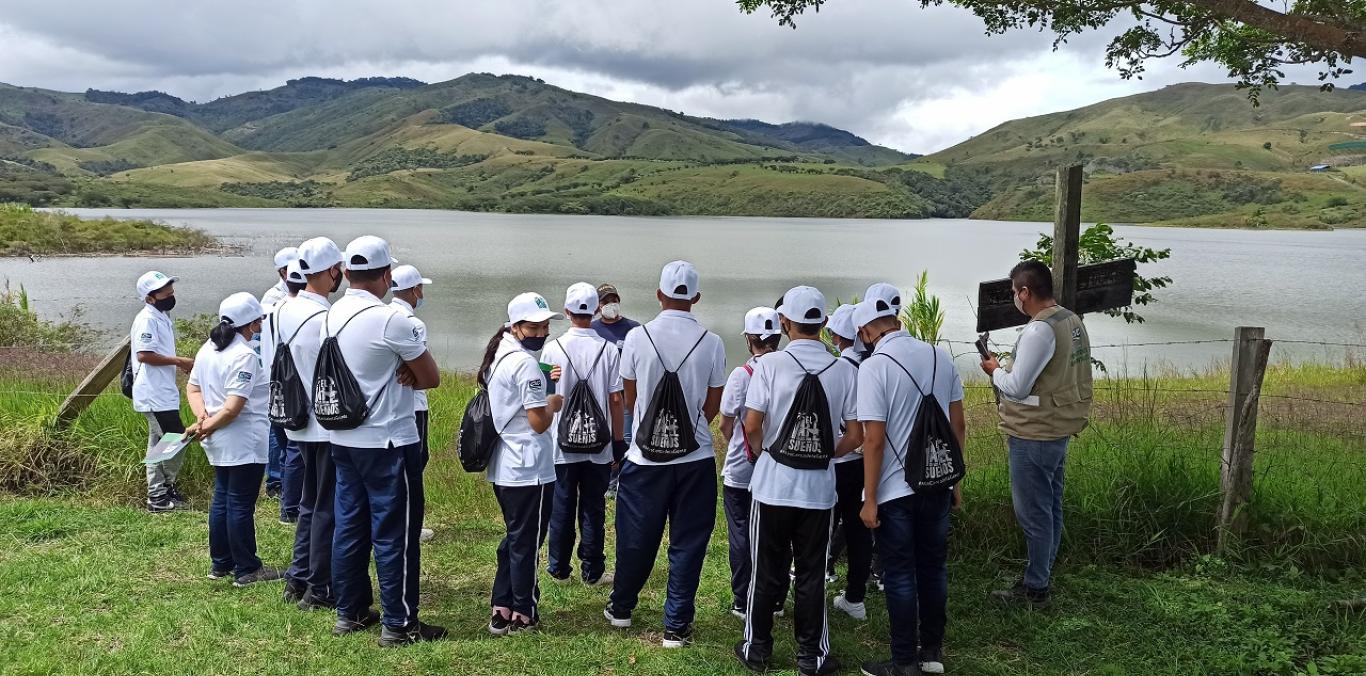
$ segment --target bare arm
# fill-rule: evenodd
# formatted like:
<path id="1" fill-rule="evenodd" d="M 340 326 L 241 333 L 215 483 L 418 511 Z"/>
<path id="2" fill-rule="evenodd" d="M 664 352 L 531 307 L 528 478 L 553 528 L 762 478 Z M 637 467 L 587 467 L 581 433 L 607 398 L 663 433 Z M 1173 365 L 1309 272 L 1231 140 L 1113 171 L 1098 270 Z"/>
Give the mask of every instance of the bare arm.
<path id="1" fill-rule="evenodd" d="M 230 424 L 244 409 L 247 399 L 237 395 L 229 395 L 226 399 L 223 407 L 214 415 L 201 422 L 197 422 L 187 430 L 187 434 L 195 435 L 201 438 L 207 438 L 214 432 Z"/>
<path id="2" fill-rule="evenodd" d="M 186 394 L 189 405 L 197 421 L 202 422 L 208 417 L 203 402 L 202 390 L 199 386 L 193 383 L 188 383 L 186 387 Z"/>
<path id="3" fill-rule="evenodd" d="M 529 424 L 534 432 L 538 434 L 546 432 L 550 427 L 553 421 L 553 413 L 548 405 L 539 407 L 526 409 Z"/>
<path id="4" fill-rule="evenodd" d="M 737 418 L 735 417 L 722 415 L 719 426 L 722 436 L 724 439 L 728 440 L 733 438 L 734 431 Z"/>
<path id="5" fill-rule="evenodd" d="M 861 424 L 856 420 L 844 421 L 846 431 L 836 448 L 834 453 L 835 457 L 842 457 L 859 449 L 863 442 L 863 429 Z"/>
<path id="6" fill-rule="evenodd" d="M 619 392 L 614 392 L 609 397 L 609 406 L 614 440 L 621 441 L 625 439 L 623 394 Z"/>
<path id="7" fill-rule="evenodd" d="M 966 453 L 966 422 L 963 401 L 950 402 L 949 409 L 951 426 L 958 440 L 960 448 Z M 962 494 L 961 489 L 962 483 L 961 481 L 953 486 L 953 507 L 957 509 L 962 507 Z"/>
<path id="8" fill-rule="evenodd" d="M 626 409 L 634 410 L 636 403 L 637 395 L 636 384 L 636 380 L 632 379 L 623 379 L 624 388 L 623 392 L 624 400 L 624 405 Z"/>
<path id="9" fill-rule="evenodd" d="M 187 373 L 193 367 L 194 359 L 187 357 L 181 357 L 173 355 L 164 355 L 150 351 L 141 351 L 137 353 L 137 359 L 140 363 L 152 366 L 174 366 Z"/>
<path id="10" fill-rule="evenodd" d="M 872 420 L 862 422 L 864 466 L 864 506 L 860 514 L 865 525 L 869 528 L 877 528 L 879 524 L 878 515 L 878 489 L 881 476 L 883 457 L 886 441 L 886 422 Z"/>
<path id="11" fill-rule="evenodd" d="M 414 360 L 403 363 L 400 369 L 406 369 L 411 376 L 411 387 L 418 390 L 429 390 L 438 387 L 440 383 L 440 371 L 430 351 L 426 351 Z"/>
<path id="12" fill-rule="evenodd" d="M 763 452 L 763 423 L 765 419 L 765 414 L 759 411 L 752 409 L 746 409 L 746 416 L 744 424 L 744 429 L 746 440 L 752 452 L 756 458 Z"/>
<path id="13" fill-rule="evenodd" d="M 724 387 L 712 387 L 708 389 L 707 396 L 702 409 L 704 416 L 708 423 L 714 421 L 720 411 L 720 406 Z"/>

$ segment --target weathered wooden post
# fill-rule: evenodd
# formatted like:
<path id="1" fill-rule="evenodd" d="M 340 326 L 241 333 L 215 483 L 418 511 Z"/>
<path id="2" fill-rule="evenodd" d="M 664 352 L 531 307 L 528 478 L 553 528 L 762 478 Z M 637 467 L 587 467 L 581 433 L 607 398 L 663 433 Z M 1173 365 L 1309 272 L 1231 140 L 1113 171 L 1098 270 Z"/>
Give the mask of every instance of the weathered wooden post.
<path id="1" fill-rule="evenodd" d="M 1077 311 L 1077 275 L 1083 182 L 1084 174 L 1082 165 L 1075 165 L 1057 170 L 1056 208 L 1052 265 L 1054 291 L 1057 302 L 1064 307 Z"/>
<path id="2" fill-rule="evenodd" d="M 1217 546 L 1221 553 L 1236 544 L 1245 532 L 1247 521 L 1245 508 L 1251 498 L 1253 483 L 1253 463 L 1259 399 L 1272 341 L 1264 339 L 1264 327 L 1236 327 L 1231 367 L 1229 398 L 1221 466 L 1221 500 L 1217 529 Z"/>
<path id="3" fill-rule="evenodd" d="M 113 380 L 122 372 L 124 364 L 130 353 L 130 337 L 125 337 L 123 341 L 105 357 L 65 400 L 59 409 L 53 424 L 55 428 L 62 429 L 68 426 L 107 386 Z"/>

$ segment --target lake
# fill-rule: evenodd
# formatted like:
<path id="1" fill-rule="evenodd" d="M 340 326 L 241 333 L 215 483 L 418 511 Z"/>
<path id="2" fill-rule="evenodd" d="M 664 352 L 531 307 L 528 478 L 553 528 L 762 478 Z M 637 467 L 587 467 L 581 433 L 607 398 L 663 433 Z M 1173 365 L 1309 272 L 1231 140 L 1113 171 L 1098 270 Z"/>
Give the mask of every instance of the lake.
<path id="1" fill-rule="evenodd" d="M 755 305 L 772 305 L 791 285 L 808 284 L 821 288 L 830 302 L 861 294 L 872 281 L 888 281 L 909 290 L 921 270 L 928 270 L 930 290 L 940 297 L 947 315 L 943 336 L 956 341 L 972 341 L 977 282 L 1001 277 L 1051 224 L 962 220 L 866 220 L 684 217 L 652 218 L 474 213 L 430 210 L 291 209 L 70 210 L 85 217 L 148 218 L 199 228 L 245 248 L 244 257 L 0 259 L 0 277 L 26 288 L 36 310 L 46 316 L 64 315 L 79 306 L 83 320 L 109 333 L 111 345 L 142 304 L 132 287 L 139 274 L 153 268 L 179 277 L 177 316 L 214 311 L 222 297 L 242 289 L 259 295 L 275 281 L 271 257 L 278 248 L 323 234 L 343 246 L 356 235 L 373 234 L 387 238 L 400 262 L 413 264 L 434 281 L 420 315 L 429 327 L 431 349 L 445 369 L 474 370 L 489 336 L 506 320 L 505 303 L 520 291 L 538 291 L 558 308 L 568 284 L 614 282 L 622 292 L 624 314 L 643 321 L 658 312 L 654 291 L 662 264 L 681 257 L 695 263 L 701 275 L 702 301 L 695 310 L 701 320 L 725 339 L 732 364 L 745 354 L 740 334 L 744 312 Z M 1266 326 L 1268 338 L 1366 344 L 1366 230 L 1324 232 L 1212 230 L 1119 226 L 1118 234 L 1142 246 L 1173 249 L 1172 259 L 1140 268 L 1141 275 L 1170 274 L 1174 285 L 1158 292 L 1159 303 L 1140 310 L 1148 322 L 1137 326 L 1100 315 L 1086 321 L 1095 345 L 1129 345 L 1095 350 L 1112 372 L 1148 368 L 1204 368 L 1229 357 L 1230 344 L 1186 342 L 1228 340 L 1237 325 Z M 1283 344 L 1275 346 L 1272 358 L 1341 361 L 1349 348 Z M 975 355 L 963 354 L 958 361 L 965 374 L 975 371 Z M 995 341 L 1010 345 L 1014 329 L 993 333 Z M 954 353 L 972 353 L 971 345 L 956 344 Z M 1176 341 L 1178 345 L 1136 345 Z"/>

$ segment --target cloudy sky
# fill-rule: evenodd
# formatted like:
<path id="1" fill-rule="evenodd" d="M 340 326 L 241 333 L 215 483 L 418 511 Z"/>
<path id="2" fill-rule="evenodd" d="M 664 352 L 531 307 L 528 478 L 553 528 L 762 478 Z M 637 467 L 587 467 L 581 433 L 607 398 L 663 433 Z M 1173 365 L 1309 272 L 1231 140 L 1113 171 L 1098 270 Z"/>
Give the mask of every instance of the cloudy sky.
<path id="1" fill-rule="evenodd" d="M 919 9 L 913 0 L 833 0 L 818 14 L 802 18 L 796 31 L 780 26 L 766 14 L 742 15 L 731 0 L 241 0 L 229 3 L 174 2 L 170 0 L 0 0 L 0 82 L 73 91 L 95 88 L 128 91 L 157 89 L 196 101 L 282 84 L 288 78 L 310 75 L 350 78 L 375 75 L 404 75 L 435 83 L 472 71 L 529 74 L 570 89 L 707 116 L 819 121 L 848 129 L 877 143 L 912 152 L 933 152 L 1012 118 L 1066 109 L 1182 81 L 1224 82 L 1223 71 L 1208 66 L 1181 71 L 1173 62 L 1153 66 L 1144 81 L 1125 81 L 1102 66 L 1106 33 L 1080 37 L 1055 53 L 1049 35 L 1026 32 L 987 37 L 975 16 L 954 8 Z M 1296 73 L 1306 83 L 1313 73 Z"/>

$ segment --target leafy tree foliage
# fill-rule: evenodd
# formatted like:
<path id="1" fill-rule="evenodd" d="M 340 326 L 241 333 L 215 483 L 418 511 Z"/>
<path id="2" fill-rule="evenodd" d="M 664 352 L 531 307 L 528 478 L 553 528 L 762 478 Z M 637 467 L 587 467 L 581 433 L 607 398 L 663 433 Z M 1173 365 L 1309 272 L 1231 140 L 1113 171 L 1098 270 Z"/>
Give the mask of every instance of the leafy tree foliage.
<path id="1" fill-rule="evenodd" d="M 1109 224 L 1099 223 L 1088 228 L 1080 235 L 1078 243 L 1079 264 L 1091 264 L 1133 257 L 1140 266 L 1169 258 L 1172 249 L 1155 249 L 1138 246 L 1117 236 Z M 1107 315 L 1121 317 L 1128 323 L 1141 323 L 1146 320 L 1134 310 L 1134 306 L 1149 305 L 1157 301 L 1153 293 L 1155 289 L 1165 288 L 1173 282 L 1170 276 L 1145 277 L 1136 273 L 1134 283 L 1134 296 L 1132 305 L 1105 311 Z M 1023 250 L 1020 255 L 1020 260 L 1035 260 L 1051 265 L 1053 253 L 1053 237 L 1042 233 L 1035 248 Z"/>

